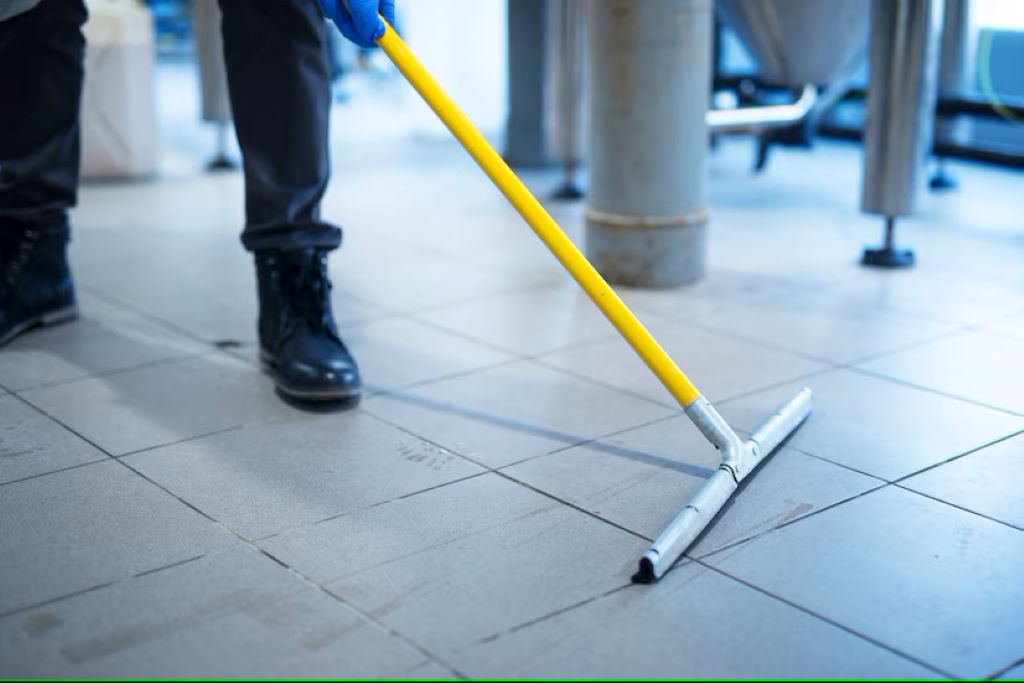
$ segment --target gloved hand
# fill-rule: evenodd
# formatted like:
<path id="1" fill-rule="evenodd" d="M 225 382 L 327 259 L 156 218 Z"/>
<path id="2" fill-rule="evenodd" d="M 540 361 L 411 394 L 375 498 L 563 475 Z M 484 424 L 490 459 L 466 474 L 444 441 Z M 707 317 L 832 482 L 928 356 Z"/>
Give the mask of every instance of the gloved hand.
<path id="1" fill-rule="evenodd" d="M 325 16 L 333 21 L 346 38 L 363 47 L 375 47 L 375 41 L 385 30 L 383 23 L 378 16 L 379 12 L 390 24 L 394 25 L 394 0 L 317 0 Z"/>

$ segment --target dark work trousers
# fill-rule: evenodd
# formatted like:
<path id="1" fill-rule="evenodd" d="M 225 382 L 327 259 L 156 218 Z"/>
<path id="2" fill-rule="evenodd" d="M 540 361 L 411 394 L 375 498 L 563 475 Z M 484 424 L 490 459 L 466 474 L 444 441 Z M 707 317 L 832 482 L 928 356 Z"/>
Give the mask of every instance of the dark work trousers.
<path id="1" fill-rule="evenodd" d="M 340 244 L 341 230 L 319 218 L 319 205 L 329 177 L 328 127 L 330 80 L 325 23 L 315 0 L 220 0 L 229 89 L 236 129 L 244 161 L 247 221 L 241 239 L 247 250 L 313 247 L 334 248 Z M 83 0 L 43 0 L 36 8 L 0 23 L 0 230 L 27 225 L 66 225 L 66 210 L 76 203 L 79 160 L 79 112 L 85 44 L 80 29 L 87 15 Z"/>
<path id="2" fill-rule="evenodd" d="M 5 233 L 30 227 L 67 233 L 66 209 L 75 204 L 78 179 L 79 155 L 79 108 L 82 88 L 84 41 L 80 28 L 87 18 L 83 0 L 44 0 L 35 8 L 0 22 L 0 230 Z"/>

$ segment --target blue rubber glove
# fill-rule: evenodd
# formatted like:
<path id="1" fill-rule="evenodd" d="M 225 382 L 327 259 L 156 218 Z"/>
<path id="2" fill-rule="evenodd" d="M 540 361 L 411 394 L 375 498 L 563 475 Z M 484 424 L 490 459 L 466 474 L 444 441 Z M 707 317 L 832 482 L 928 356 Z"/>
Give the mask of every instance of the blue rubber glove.
<path id="1" fill-rule="evenodd" d="M 361 47 L 374 47 L 376 38 L 383 34 L 385 27 L 378 14 L 382 15 L 390 24 L 394 25 L 394 0 L 317 0 L 325 16 L 334 22 L 344 36 Z"/>

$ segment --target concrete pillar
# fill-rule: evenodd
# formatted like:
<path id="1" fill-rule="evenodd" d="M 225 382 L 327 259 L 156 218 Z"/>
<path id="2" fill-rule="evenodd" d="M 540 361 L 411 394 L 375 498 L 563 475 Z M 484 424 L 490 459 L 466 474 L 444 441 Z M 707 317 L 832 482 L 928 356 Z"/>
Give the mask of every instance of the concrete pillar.
<path id="1" fill-rule="evenodd" d="M 589 165 L 590 185 L 586 215 L 586 255 L 611 283 L 653 287 L 669 287 L 696 281 L 704 275 L 706 256 L 706 154 L 708 139 L 705 117 L 709 104 L 712 51 L 712 0 L 595 0 L 590 4 L 589 67 L 591 76 Z"/>

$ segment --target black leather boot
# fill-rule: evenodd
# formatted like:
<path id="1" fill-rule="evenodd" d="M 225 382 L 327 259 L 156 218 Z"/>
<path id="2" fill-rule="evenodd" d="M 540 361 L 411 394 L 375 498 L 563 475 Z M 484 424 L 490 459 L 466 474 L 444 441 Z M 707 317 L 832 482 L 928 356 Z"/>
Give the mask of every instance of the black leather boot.
<path id="1" fill-rule="evenodd" d="M 330 294 L 331 288 L 326 265 L 327 251 L 322 249 L 298 249 L 294 250 L 267 250 L 255 252 L 260 304 L 259 327 L 262 360 L 273 369 L 278 390 L 289 398 L 308 401 L 355 400 L 361 395 L 361 382 L 357 365 L 339 336 L 332 314 Z"/>
<path id="2" fill-rule="evenodd" d="M 74 318 L 77 314 L 73 285 L 66 257 L 67 233 L 66 223 L 49 226 L 13 224 L 5 220 L 0 227 L 0 347 L 20 334 L 36 327 L 55 324 Z"/>

